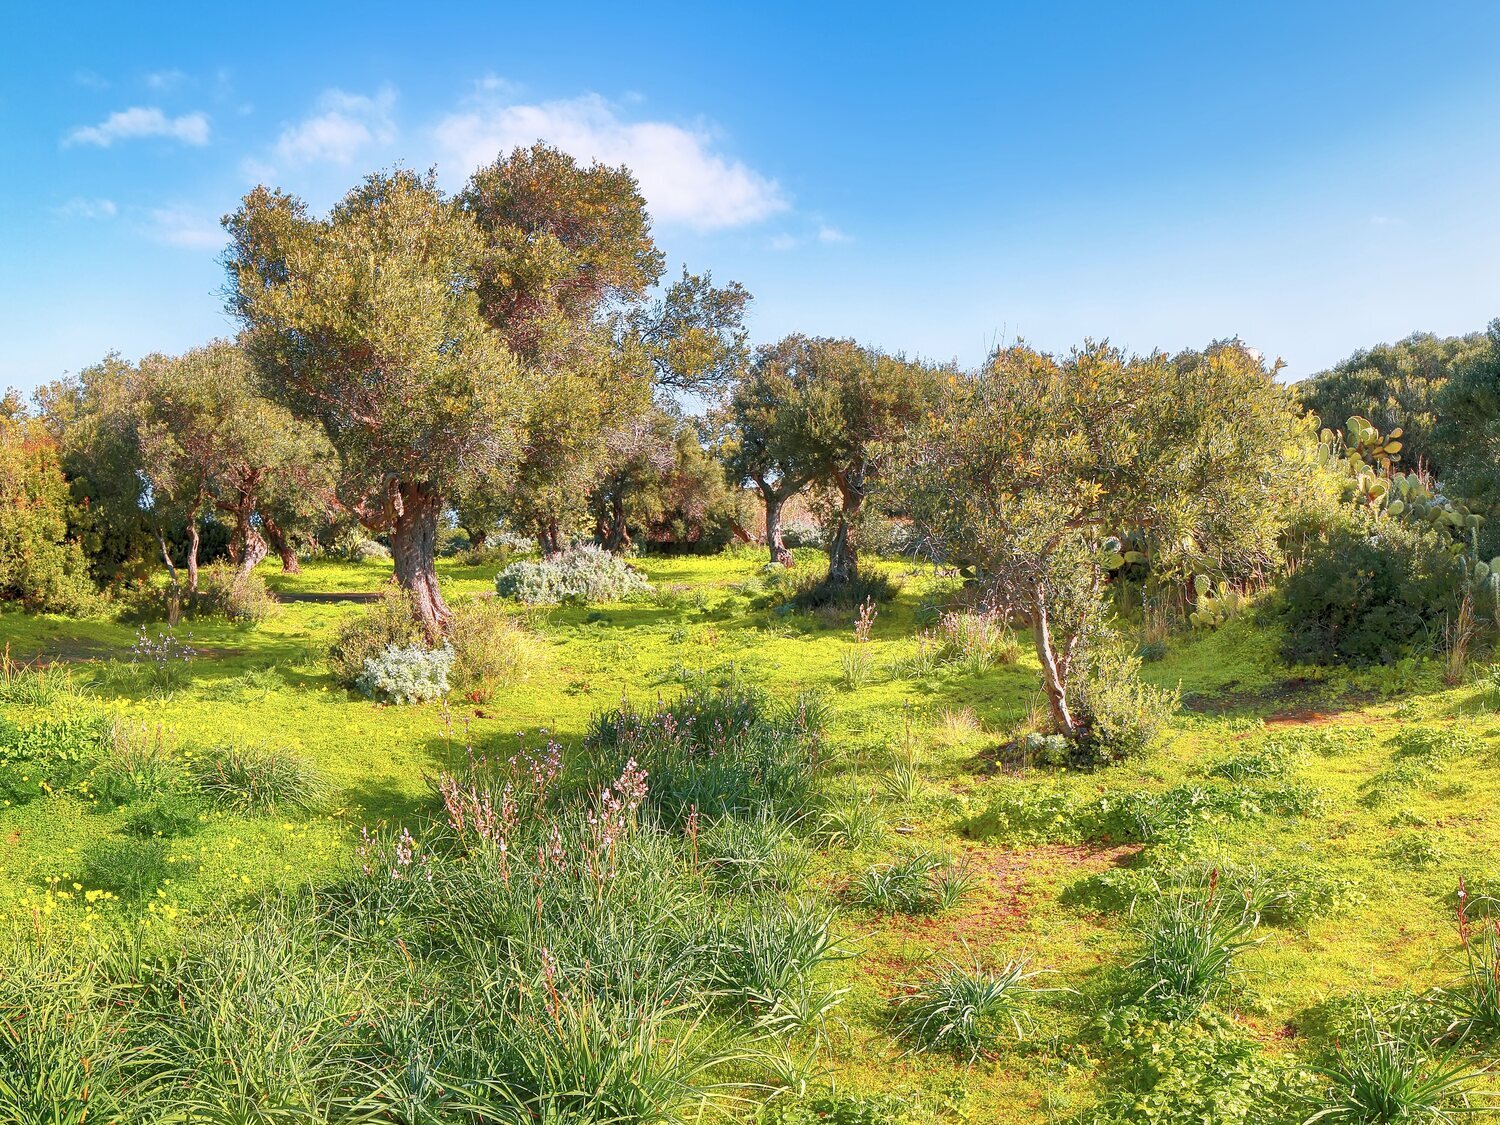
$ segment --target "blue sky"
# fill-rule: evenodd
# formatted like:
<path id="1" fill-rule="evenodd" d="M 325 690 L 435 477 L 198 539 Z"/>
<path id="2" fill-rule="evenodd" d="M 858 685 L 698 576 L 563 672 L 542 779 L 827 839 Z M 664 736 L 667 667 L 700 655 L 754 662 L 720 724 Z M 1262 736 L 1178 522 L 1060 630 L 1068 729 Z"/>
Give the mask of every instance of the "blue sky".
<path id="1" fill-rule="evenodd" d="M 1173 349 L 1236 333 L 1304 376 L 1363 346 L 1423 328 L 1445 334 L 1478 329 L 1500 312 L 1500 4 L 1036 4 L 1030 5 L 374 4 L 75 5 L 8 13 L 0 70 L 0 384 L 29 388 L 103 356 L 179 350 L 233 329 L 222 313 L 219 216 L 262 179 L 325 207 L 368 171 L 398 163 L 435 167 L 448 188 L 502 148 L 544 137 L 582 156 L 629 163 L 641 179 L 668 262 L 743 281 L 755 296 L 751 333 L 760 342 L 794 330 L 855 337 L 887 348 L 973 364 L 996 341 L 1021 336 L 1049 350 L 1101 336 L 1136 350 Z"/>

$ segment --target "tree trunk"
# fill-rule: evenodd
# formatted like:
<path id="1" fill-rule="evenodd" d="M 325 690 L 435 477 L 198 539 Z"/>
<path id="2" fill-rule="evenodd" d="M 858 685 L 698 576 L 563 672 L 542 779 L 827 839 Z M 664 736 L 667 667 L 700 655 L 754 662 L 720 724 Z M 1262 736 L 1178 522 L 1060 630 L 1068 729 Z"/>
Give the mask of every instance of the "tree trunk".
<path id="1" fill-rule="evenodd" d="M 245 577 L 262 561 L 268 556 L 269 550 L 266 540 L 259 530 L 251 522 L 247 521 L 242 535 L 237 564 L 238 577 Z"/>
<path id="2" fill-rule="evenodd" d="M 618 493 L 612 493 L 610 497 L 610 509 L 604 520 L 604 534 L 602 540 L 603 546 L 609 551 L 618 553 L 629 548 L 632 544 L 622 496 Z"/>
<path id="3" fill-rule="evenodd" d="M 842 503 L 837 528 L 830 544 L 828 579 L 829 583 L 847 583 L 854 580 L 858 573 L 857 549 L 852 537 L 852 527 L 858 516 L 865 498 L 864 478 L 862 471 L 838 477 Z"/>
<path id="4" fill-rule="evenodd" d="M 158 530 L 158 540 L 163 560 L 169 574 L 170 583 L 167 592 L 167 617 L 169 627 L 174 627 L 179 623 L 181 612 L 181 592 L 177 569 L 172 560 L 164 534 Z"/>
<path id="5" fill-rule="evenodd" d="M 1057 733 L 1073 738 L 1078 735 L 1078 726 L 1070 710 L 1067 693 L 1067 661 L 1060 662 L 1053 646 L 1045 595 L 1039 588 L 1033 594 L 1032 619 L 1036 649 L 1042 668 L 1044 685 L 1051 715 Z"/>
<path id="6" fill-rule="evenodd" d="M 188 588 L 190 595 L 196 596 L 198 589 L 200 534 L 196 507 L 189 515 L 187 526 L 189 548 L 187 554 L 186 564 L 188 576 Z"/>
<path id="7" fill-rule="evenodd" d="M 400 504 L 391 533 L 395 579 L 411 595 L 416 615 L 430 644 L 438 644 L 451 615 L 440 591 L 435 569 L 436 539 L 442 500 L 427 484 L 412 482 L 398 484 Z"/>
<path id="8" fill-rule="evenodd" d="M 772 563 L 790 567 L 793 563 L 792 555 L 784 543 L 781 524 L 782 512 L 786 497 L 778 490 L 763 486 L 762 490 L 766 511 L 766 539 Z"/>
<path id="9" fill-rule="evenodd" d="M 487 540 L 488 534 L 486 529 L 481 528 L 476 530 L 468 531 L 471 548 L 477 551 L 483 550 Z"/>
<path id="10" fill-rule="evenodd" d="M 262 522 L 271 547 L 279 555 L 283 573 L 290 574 L 297 574 L 301 572 L 300 562 L 286 535 L 275 521 L 263 515 Z"/>
<path id="11" fill-rule="evenodd" d="M 559 526 L 555 518 L 545 518 L 539 521 L 537 537 L 539 547 L 544 558 L 551 558 L 561 553 Z"/>

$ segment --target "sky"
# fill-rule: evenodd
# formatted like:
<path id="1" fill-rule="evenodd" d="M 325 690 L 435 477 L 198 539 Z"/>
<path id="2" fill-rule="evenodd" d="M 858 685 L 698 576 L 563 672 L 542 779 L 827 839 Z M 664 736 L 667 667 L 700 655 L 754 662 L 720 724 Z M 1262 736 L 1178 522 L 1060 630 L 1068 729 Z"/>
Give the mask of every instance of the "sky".
<path id="1" fill-rule="evenodd" d="M 398 165 L 435 169 L 447 191 L 510 147 L 544 139 L 580 158 L 627 164 L 637 175 L 672 274 L 684 266 L 743 283 L 755 297 L 748 324 L 757 344 L 793 331 L 854 338 L 893 351 L 974 365 L 997 343 L 1022 339 L 1049 351 L 1104 337 L 1132 351 L 1173 350 L 1237 335 L 1303 378 L 1360 348 L 1422 330 L 1446 335 L 1479 329 L 1500 312 L 1500 5 L 1489 3 L 710 4 L 304 3 L 16 5 L 7 15 L 0 58 L 0 385 L 29 389 L 119 352 L 128 358 L 182 350 L 235 330 L 223 309 L 222 217 L 258 182 L 294 192 L 322 212 L 369 172 Z"/>

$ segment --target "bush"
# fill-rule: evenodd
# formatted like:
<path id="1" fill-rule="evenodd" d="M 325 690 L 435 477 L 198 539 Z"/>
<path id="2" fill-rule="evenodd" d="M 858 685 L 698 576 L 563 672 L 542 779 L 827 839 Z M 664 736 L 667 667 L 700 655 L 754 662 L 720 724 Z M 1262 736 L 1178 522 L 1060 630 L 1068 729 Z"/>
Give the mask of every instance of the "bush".
<path id="1" fill-rule="evenodd" d="M 407 647 L 388 646 L 381 654 L 366 659 L 364 670 L 355 685 L 369 699 L 387 701 L 402 705 L 428 702 L 446 695 L 449 690 L 449 675 L 455 660 L 454 649 L 448 646 L 429 650 L 417 644 Z"/>
<path id="2" fill-rule="evenodd" d="M 232 623 L 259 624 L 273 615 L 280 606 L 262 576 L 254 570 L 242 572 L 227 562 L 218 561 L 205 568 L 200 574 L 198 595 L 193 609 L 196 613 L 221 615 Z"/>
<path id="3" fill-rule="evenodd" d="M 789 602 L 798 610 L 809 611 L 827 608 L 840 609 L 857 609 L 870 602 L 881 604 L 894 600 L 900 590 L 902 584 L 884 573 L 863 570 L 852 579 L 842 582 L 831 582 L 824 576 L 809 576 L 798 582 Z"/>
<path id="4" fill-rule="evenodd" d="M 523 678 L 536 653 L 525 630 L 508 616 L 493 599 L 476 598 L 460 602 L 452 607 L 452 616 L 448 629 L 448 641 L 454 652 L 452 676 L 457 683 L 465 688 L 511 683 Z"/>
<path id="5" fill-rule="evenodd" d="M 282 750 L 254 750 L 237 747 L 227 747 L 208 754 L 194 763 L 191 772 L 194 781 L 202 792 L 217 804 L 233 811 L 273 811 L 281 809 L 307 811 L 321 803 L 326 793 L 318 773 L 300 759 Z"/>
<path id="6" fill-rule="evenodd" d="M 409 647 L 423 643 L 423 635 L 417 621 L 409 594 L 397 587 L 390 587 L 370 609 L 341 626 L 327 655 L 330 671 L 336 681 L 346 687 L 354 688 L 365 670 L 366 662 L 393 647 Z"/>
<path id="7" fill-rule="evenodd" d="M 17 600 L 29 611 L 80 614 L 92 609 L 97 599 L 88 574 L 87 561 L 79 544 L 68 538 L 69 488 L 60 464 L 58 446 L 40 422 L 0 411 L 0 601 Z"/>
<path id="8" fill-rule="evenodd" d="M 1457 608 L 1463 566 L 1452 550 L 1452 539 L 1447 534 L 1389 518 L 1371 526 L 1358 525 L 1334 531 L 1310 550 L 1302 563 L 1286 580 L 1281 599 L 1284 628 L 1283 657 L 1299 663 L 1361 665 L 1391 663 L 1438 634 L 1446 617 Z"/>
<path id="9" fill-rule="evenodd" d="M 547 605 L 568 602 L 588 603 L 618 601 L 650 592 L 652 588 L 642 573 L 617 556 L 590 544 L 571 548 L 549 559 L 512 563 L 496 576 L 496 593 L 530 605 Z"/>
<path id="10" fill-rule="evenodd" d="M 1155 688 L 1140 680 L 1141 660 L 1113 637 L 1089 646 L 1084 655 L 1077 693 L 1077 711 L 1083 730 L 1077 753 L 1078 764 L 1093 766 L 1121 761 L 1142 754 L 1156 742 L 1180 702 L 1177 691 Z"/>
<path id="11" fill-rule="evenodd" d="M 169 867 L 166 844 L 159 840 L 145 839 L 120 841 L 101 841 L 85 851 L 82 878 L 83 884 L 89 888 L 107 891 L 126 903 L 136 903 L 152 894 L 168 879 Z"/>

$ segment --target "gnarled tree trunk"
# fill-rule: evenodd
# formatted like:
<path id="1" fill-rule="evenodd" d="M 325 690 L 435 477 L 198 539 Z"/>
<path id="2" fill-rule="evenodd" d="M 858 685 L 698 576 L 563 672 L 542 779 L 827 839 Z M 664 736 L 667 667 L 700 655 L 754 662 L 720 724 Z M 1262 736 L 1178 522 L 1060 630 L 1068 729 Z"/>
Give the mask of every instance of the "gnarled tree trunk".
<path id="1" fill-rule="evenodd" d="M 830 544 L 828 579 L 829 583 L 846 583 L 856 579 L 858 572 L 857 548 L 853 540 L 853 525 L 857 520 L 866 496 L 865 475 L 863 469 L 840 475 L 836 478 L 842 501 L 837 528 Z"/>
<path id="2" fill-rule="evenodd" d="M 300 562 L 286 535 L 274 520 L 263 515 L 262 522 L 271 547 L 279 557 L 283 572 L 289 574 L 297 574 L 301 572 Z"/>
<path id="3" fill-rule="evenodd" d="M 188 548 L 186 563 L 188 578 L 188 590 L 190 595 L 196 596 L 198 590 L 199 558 L 201 534 L 198 522 L 198 509 L 196 505 L 189 513 L 187 522 Z"/>
<path id="4" fill-rule="evenodd" d="M 765 506 L 766 541 L 772 563 L 790 567 L 793 563 L 792 555 L 785 545 L 782 532 L 782 513 L 786 499 L 791 495 L 763 480 L 757 480 L 756 485 L 762 496 Z"/>
<path id="5" fill-rule="evenodd" d="M 430 644 L 439 643 L 451 615 L 440 590 L 435 569 L 437 531 L 442 504 L 441 499 L 429 484 L 421 482 L 402 482 L 397 485 L 399 501 L 391 534 L 393 560 L 396 580 L 410 594 L 416 615 Z"/>
<path id="6" fill-rule="evenodd" d="M 603 518 L 603 534 L 601 538 L 602 545 L 608 550 L 616 553 L 629 549 L 632 544 L 622 496 L 617 492 L 610 494 L 608 514 Z"/>
<path id="7" fill-rule="evenodd" d="M 238 576 L 242 577 L 249 574 L 255 567 L 268 556 L 269 550 L 266 540 L 259 530 L 248 521 L 243 532 L 236 562 Z"/>

